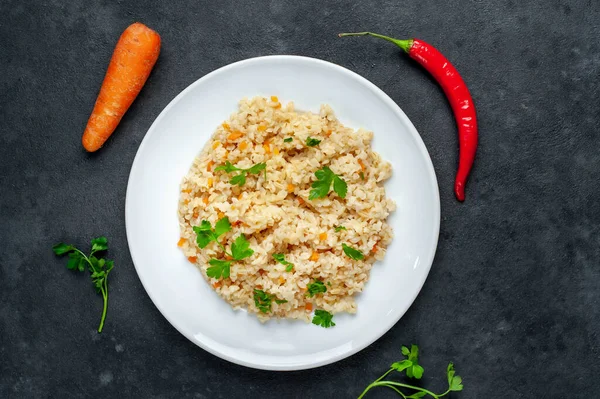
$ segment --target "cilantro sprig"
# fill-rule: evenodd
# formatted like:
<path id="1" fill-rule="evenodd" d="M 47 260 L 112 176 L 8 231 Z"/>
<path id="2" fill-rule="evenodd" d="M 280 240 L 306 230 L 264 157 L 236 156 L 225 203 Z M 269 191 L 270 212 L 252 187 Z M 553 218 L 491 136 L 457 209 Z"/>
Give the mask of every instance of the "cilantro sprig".
<path id="1" fill-rule="evenodd" d="M 327 292 L 327 288 L 323 282 L 319 280 L 314 280 L 314 282 L 307 285 L 307 290 L 306 295 L 310 297 L 314 297 L 315 295 L 319 293 L 323 293 Z"/>
<path id="2" fill-rule="evenodd" d="M 272 303 L 273 299 L 277 304 L 281 304 L 289 302 L 286 300 L 281 300 L 276 298 L 275 295 L 271 294 L 259 289 L 254 289 L 254 293 L 253 297 L 254 299 L 255 305 L 261 313 L 267 313 L 271 311 Z"/>
<path id="3" fill-rule="evenodd" d="M 321 140 L 316 139 L 309 136 L 308 136 L 305 143 L 308 147 L 312 147 L 316 146 L 321 143 Z"/>
<path id="4" fill-rule="evenodd" d="M 343 251 L 347 256 L 354 260 L 362 260 L 364 259 L 364 255 L 361 251 L 351 247 L 344 243 L 342 245 Z"/>
<path id="5" fill-rule="evenodd" d="M 100 323 L 97 332 L 101 333 L 103 328 L 107 312 L 108 298 L 108 290 L 107 281 L 108 275 L 114 267 L 114 262 L 111 260 L 107 260 L 101 257 L 97 257 L 96 254 L 108 250 L 107 238 L 102 236 L 91 240 L 91 248 L 90 253 L 87 257 L 82 251 L 71 245 L 60 243 L 53 246 L 53 250 L 56 255 L 60 256 L 68 254 L 69 258 L 67 265 L 68 269 L 75 271 L 83 272 L 87 266 L 91 274 L 90 276 L 96 291 L 102 295 L 104 304 Z"/>
<path id="6" fill-rule="evenodd" d="M 333 188 L 340 198 L 345 199 L 347 192 L 347 184 L 340 176 L 335 174 L 329 167 L 325 166 L 321 169 L 316 171 L 315 175 L 318 180 L 312 183 L 312 189 L 309 195 L 309 200 L 313 200 L 319 198 L 323 198 L 327 196 L 333 182 Z"/>
<path id="7" fill-rule="evenodd" d="M 334 316 L 330 313 L 324 310 L 315 310 L 315 312 L 312 320 L 312 324 L 318 325 L 324 327 L 324 328 L 328 328 L 332 327 L 336 325 L 332 320 Z"/>
<path id="8" fill-rule="evenodd" d="M 334 231 L 337 232 L 338 232 L 342 230 L 347 230 L 347 228 L 342 225 L 338 225 L 340 226 L 335 227 Z"/>
<path id="9" fill-rule="evenodd" d="M 294 264 L 285 260 L 285 257 L 283 253 L 278 253 L 272 255 L 275 260 L 286 267 L 285 271 L 287 272 L 291 272 L 294 268 Z"/>
<path id="10" fill-rule="evenodd" d="M 228 217 L 224 217 L 216 222 L 214 230 L 209 221 L 203 220 L 199 226 L 194 226 L 193 229 L 197 236 L 196 240 L 199 247 L 202 249 L 209 245 L 212 242 L 216 242 L 218 246 L 222 249 L 226 256 L 229 256 L 232 260 L 209 259 L 210 267 L 206 270 L 207 276 L 217 279 L 221 278 L 228 278 L 230 275 L 230 268 L 233 261 L 240 261 L 254 254 L 253 250 L 249 248 L 249 243 L 244 234 L 240 234 L 231 245 L 231 252 L 228 252 L 223 244 L 218 239 L 224 234 L 231 231 L 231 225 Z"/>
<path id="11" fill-rule="evenodd" d="M 448 383 L 448 388 L 445 392 L 438 394 L 424 388 L 404 383 L 383 379 L 396 370 L 399 373 L 405 372 L 407 377 L 417 379 L 417 380 L 422 378 L 424 371 L 423 367 L 418 363 L 418 345 L 412 345 L 410 349 L 402 345 L 402 353 L 406 358 L 391 365 L 389 370 L 367 387 L 357 399 L 362 399 L 369 390 L 375 387 L 382 386 L 392 389 L 404 399 L 416 399 L 429 396 L 435 399 L 441 398 L 447 395 L 451 392 L 463 391 L 462 377 L 456 375 L 453 363 L 449 363 L 446 370 L 446 374 Z M 410 395 L 400 391 L 401 388 L 412 390 Z"/>
<path id="12" fill-rule="evenodd" d="M 285 143 L 289 143 L 293 141 L 293 138 L 292 137 L 288 137 L 283 140 Z"/>
<path id="13" fill-rule="evenodd" d="M 258 174 L 263 171 L 265 171 L 265 180 L 266 178 L 266 163 L 259 163 L 249 168 L 244 169 L 236 167 L 231 162 L 227 161 L 224 165 L 217 166 L 214 170 L 215 172 L 219 171 L 223 171 L 227 173 L 240 172 L 240 173 L 232 177 L 229 182 L 233 185 L 243 186 L 246 182 L 247 174 Z"/>

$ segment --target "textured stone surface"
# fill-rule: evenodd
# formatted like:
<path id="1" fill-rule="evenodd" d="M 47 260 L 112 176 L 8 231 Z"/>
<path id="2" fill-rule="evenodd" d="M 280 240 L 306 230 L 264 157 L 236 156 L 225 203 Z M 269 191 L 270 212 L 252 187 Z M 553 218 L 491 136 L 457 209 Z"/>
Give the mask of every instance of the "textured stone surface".
<path id="1" fill-rule="evenodd" d="M 595 397 L 600 391 L 600 212 L 599 149 L 600 3 L 593 1 L 384 1 L 380 2 L 310 1 L 87 1 L 83 2 L 3 0 L 0 4 L 0 340 L 0 397 L 326 398 L 354 397 L 398 358 L 400 345 L 415 342 L 421 346 L 426 386 L 443 389 L 445 364 L 453 359 L 467 389 L 454 398 L 490 398 Z M 257 371 L 230 364 L 199 349 L 177 332 L 158 312 L 143 289 L 133 267 L 125 239 L 124 199 L 130 166 L 142 137 L 164 106 L 187 85 L 216 68 L 241 59 L 268 54 L 296 54 L 320 58 L 348 67 L 377 84 L 401 106 L 420 132 L 433 160 L 441 189 L 442 225 L 436 260 L 422 292 L 403 319 L 377 342 L 353 357 L 321 369 L 287 373 Z M 118 34 L 129 24 L 138 19 L 160 32 L 164 48 L 150 80 L 102 152 L 88 156 L 79 142 Z M 453 117 L 440 89 L 421 68 L 389 44 L 371 39 L 336 39 L 336 32 L 369 29 L 399 37 L 413 35 L 435 44 L 454 63 L 468 83 L 479 111 L 480 147 L 464 205 L 456 202 L 452 194 L 457 142 Z M 88 277 L 71 275 L 49 249 L 61 239 L 85 246 L 90 236 L 108 234 L 116 266 L 111 282 L 110 310 L 104 334 L 95 333 L 101 302 L 88 283 Z M 371 398 L 392 398 L 393 391 L 372 391 Z"/>

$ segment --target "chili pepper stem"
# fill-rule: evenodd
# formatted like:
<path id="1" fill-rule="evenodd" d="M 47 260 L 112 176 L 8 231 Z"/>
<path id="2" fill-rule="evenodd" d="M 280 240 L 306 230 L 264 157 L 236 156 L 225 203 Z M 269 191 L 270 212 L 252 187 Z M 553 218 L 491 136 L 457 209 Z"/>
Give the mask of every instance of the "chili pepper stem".
<path id="1" fill-rule="evenodd" d="M 371 32 L 353 32 L 351 33 L 342 33 L 338 34 L 338 37 L 353 36 L 370 36 L 383 39 L 389 41 L 393 43 L 399 47 L 404 51 L 408 53 L 413 44 L 413 40 L 411 39 L 404 40 L 396 39 L 386 36 Z"/>

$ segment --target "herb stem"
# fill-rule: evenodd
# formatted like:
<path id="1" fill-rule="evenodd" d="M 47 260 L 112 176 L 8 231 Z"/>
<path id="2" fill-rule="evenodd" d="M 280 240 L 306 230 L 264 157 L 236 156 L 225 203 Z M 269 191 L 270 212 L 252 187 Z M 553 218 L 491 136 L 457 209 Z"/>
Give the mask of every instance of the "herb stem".
<path id="1" fill-rule="evenodd" d="M 391 368 L 389 370 L 377 379 L 376 378 L 375 382 L 381 381 L 384 378 L 395 369 Z"/>
<path id="2" fill-rule="evenodd" d="M 101 291 L 103 298 L 104 302 L 102 315 L 99 327 L 98 328 L 98 333 L 101 333 L 103 328 L 106 316 L 107 310 L 108 298 L 107 279 L 105 279 L 103 283 L 103 288 L 102 286 Z"/>
<path id="3" fill-rule="evenodd" d="M 395 386 L 401 387 L 418 391 L 424 392 L 434 398 L 438 399 L 442 396 L 446 395 L 449 391 L 448 391 L 441 395 L 437 395 L 429 390 L 423 388 L 401 383 L 398 382 L 377 380 L 369 385 L 362 393 L 357 399 L 362 399 L 367 392 L 372 388 L 378 386 L 385 386 L 393 389 L 400 393 L 404 397 L 406 396 L 400 392 Z"/>

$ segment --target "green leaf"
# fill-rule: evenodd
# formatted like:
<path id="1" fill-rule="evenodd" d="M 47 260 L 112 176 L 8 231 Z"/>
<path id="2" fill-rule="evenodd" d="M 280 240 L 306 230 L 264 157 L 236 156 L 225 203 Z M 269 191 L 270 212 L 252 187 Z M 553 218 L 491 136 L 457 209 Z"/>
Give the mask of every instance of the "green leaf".
<path id="1" fill-rule="evenodd" d="M 319 280 L 315 280 L 313 283 L 309 283 L 307 286 L 307 290 L 306 295 L 310 297 L 315 297 L 313 296 L 319 293 L 325 293 L 327 290 L 327 288 L 323 282 Z"/>
<path id="2" fill-rule="evenodd" d="M 316 139 L 309 136 L 306 140 L 306 145 L 309 147 L 313 147 L 319 144 L 320 144 L 321 140 Z"/>
<path id="3" fill-rule="evenodd" d="M 278 304 L 283 304 L 289 302 L 286 300 L 275 299 L 275 302 Z"/>
<path id="4" fill-rule="evenodd" d="M 218 238 L 222 235 L 230 231 L 231 231 L 231 225 L 229 220 L 228 217 L 224 217 L 222 218 L 216 222 L 214 231 L 217 238 Z"/>
<path id="5" fill-rule="evenodd" d="M 447 376 L 449 388 L 450 391 L 461 391 L 463 388 L 462 382 L 462 378 L 460 376 L 456 375 L 455 374 L 454 366 L 453 363 L 449 363 L 447 369 Z"/>
<path id="6" fill-rule="evenodd" d="M 75 250 L 75 247 L 73 246 L 62 243 L 57 243 L 59 244 L 54 245 L 52 249 L 56 255 L 63 255 L 71 251 Z"/>
<path id="7" fill-rule="evenodd" d="M 285 272 L 289 272 L 293 269 L 294 265 L 293 263 L 286 261 L 283 253 L 278 253 L 272 255 L 275 260 L 279 263 L 285 266 L 287 266 L 285 270 L 287 271 Z"/>
<path id="8" fill-rule="evenodd" d="M 104 251 L 108 249 L 107 240 L 107 238 L 103 236 L 92 239 L 91 244 L 92 246 L 91 251 L 92 253 L 100 251 Z"/>
<path id="9" fill-rule="evenodd" d="M 101 271 L 101 267 L 99 265 L 99 260 L 94 256 L 89 256 L 89 260 L 91 265 L 90 267 L 91 267 L 90 271 L 93 272 L 97 272 Z"/>
<path id="10" fill-rule="evenodd" d="M 345 199 L 347 192 L 347 183 L 338 176 L 336 175 L 334 178 L 333 182 L 333 186 L 334 190 L 338 195 L 340 198 Z"/>
<path id="11" fill-rule="evenodd" d="M 391 366 L 391 368 L 399 372 L 401 372 L 406 369 L 412 366 L 412 362 L 410 360 L 406 359 L 403 360 L 399 362 L 394 362 Z"/>
<path id="12" fill-rule="evenodd" d="M 231 246 L 232 256 L 235 260 L 242 260 L 252 255 L 255 252 L 249 248 L 249 243 L 245 238 L 244 234 L 239 235 Z"/>
<path id="13" fill-rule="evenodd" d="M 452 391 L 462 391 L 463 389 L 462 378 L 459 376 L 454 376 L 451 382 L 449 389 Z"/>
<path id="14" fill-rule="evenodd" d="M 236 167 L 228 161 L 225 161 L 227 162 L 223 165 L 217 166 L 214 170 L 214 172 L 220 171 L 224 171 L 227 173 L 233 172 L 234 171 L 238 171 L 243 170 L 237 167 Z"/>
<path id="15" fill-rule="evenodd" d="M 423 397 L 427 395 L 427 393 L 423 391 L 419 391 L 407 396 L 406 395 L 406 399 L 418 399 Z"/>
<path id="16" fill-rule="evenodd" d="M 347 188 L 347 183 L 334 173 L 333 173 L 329 167 L 325 166 L 321 169 L 316 171 L 315 174 L 317 181 L 313 182 L 311 186 L 313 188 L 310 192 L 309 196 L 309 200 L 326 197 L 329 193 L 332 182 L 334 186 L 334 191 L 342 198 L 346 198 Z"/>
<path id="17" fill-rule="evenodd" d="M 344 253 L 349 257 L 354 260 L 363 260 L 364 256 L 362 252 L 347 245 L 348 244 L 343 243 L 342 245 Z"/>
<path id="18" fill-rule="evenodd" d="M 257 174 L 266 169 L 266 163 L 260 163 L 255 165 L 250 168 L 246 169 L 247 172 L 251 174 Z"/>
<path id="19" fill-rule="evenodd" d="M 212 227 L 210 222 L 204 219 L 199 226 L 194 226 L 193 229 L 197 236 L 196 239 L 197 244 L 200 248 L 204 248 L 212 241 L 216 241 L 217 238 L 213 232 Z"/>
<path id="20" fill-rule="evenodd" d="M 114 261 L 110 260 L 109 259 L 106 263 L 106 267 L 105 269 L 107 274 L 113 269 L 114 265 Z"/>
<path id="21" fill-rule="evenodd" d="M 69 253 L 69 260 L 67 264 L 67 268 L 70 270 L 79 270 L 79 265 L 83 258 L 78 252 L 73 252 Z"/>
<path id="22" fill-rule="evenodd" d="M 80 256 L 79 264 L 78 262 L 77 269 L 81 272 L 83 272 L 85 269 L 86 262 L 85 258 L 81 257 Z"/>
<path id="23" fill-rule="evenodd" d="M 421 366 L 417 364 L 414 364 L 412 367 L 412 373 L 415 379 L 421 379 L 423 375 L 424 371 L 424 368 Z"/>
<path id="24" fill-rule="evenodd" d="M 228 278 L 230 275 L 230 269 L 231 261 L 220 260 L 216 259 L 210 259 L 208 263 L 212 266 L 208 268 L 206 272 L 208 277 L 217 279 L 221 278 Z"/>
<path id="25" fill-rule="evenodd" d="M 241 174 L 235 176 L 230 179 L 230 184 L 234 185 L 243 186 L 246 182 L 246 175 L 245 173 L 241 173 Z"/>
<path id="26" fill-rule="evenodd" d="M 340 225 L 340 226 L 335 227 L 335 232 L 338 232 L 342 230 L 347 230 L 347 228 L 343 226 Z"/>
<path id="27" fill-rule="evenodd" d="M 267 313 L 271 311 L 271 305 L 273 296 L 263 291 L 258 289 L 254 289 L 254 293 L 253 297 L 254 299 L 255 305 L 261 313 Z"/>
<path id="28" fill-rule="evenodd" d="M 411 348 L 409 356 L 409 360 L 412 360 L 413 362 L 418 361 L 418 357 L 419 351 L 418 346 L 413 344 L 412 346 L 411 344 Z"/>
<path id="29" fill-rule="evenodd" d="M 314 315 L 312 321 L 313 324 L 321 326 L 325 328 L 329 328 L 335 326 L 336 324 L 332 321 L 333 315 L 330 313 L 324 310 L 316 310 Z"/>
<path id="30" fill-rule="evenodd" d="M 289 138 L 285 138 L 283 141 L 287 143 L 289 143 L 293 141 L 293 138 L 291 137 L 287 137 Z"/>
<path id="31" fill-rule="evenodd" d="M 405 346 L 402 346 L 401 349 L 402 353 L 404 356 L 408 356 L 410 354 L 410 350 Z"/>

